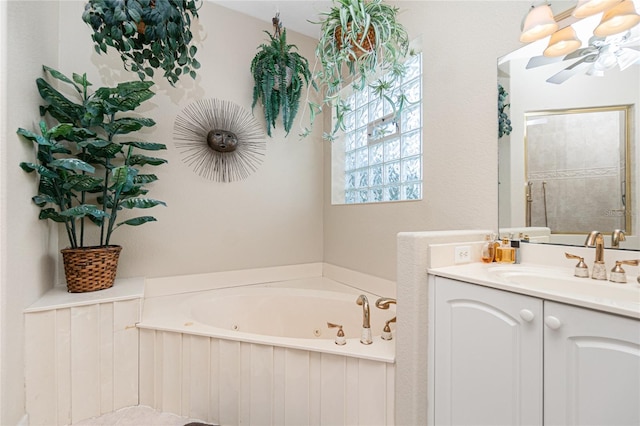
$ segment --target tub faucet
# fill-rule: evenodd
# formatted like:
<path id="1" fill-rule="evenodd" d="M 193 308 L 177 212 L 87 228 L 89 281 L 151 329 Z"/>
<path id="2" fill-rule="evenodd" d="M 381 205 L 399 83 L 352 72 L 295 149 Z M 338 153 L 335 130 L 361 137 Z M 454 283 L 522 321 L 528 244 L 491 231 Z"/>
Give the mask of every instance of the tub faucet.
<path id="1" fill-rule="evenodd" d="M 626 240 L 625 234 L 624 230 L 616 229 L 612 232 L 612 240 L 611 247 L 614 248 L 619 248 L 619 243 Z"/>
<path id="2" fill-rule="evenodd" d="M 599 280 L 606 280 L 607 278 L 606 269 L 604 259 L 604 240 L 602 234 L 598 231 L 592 231 L 587 237 L 585 243 L 585 247 L 595 247 L 596 251 L 594 264 L 592 272 L 592 278 Z"/>
<path id="3" fill-rule="evenodd" d="M 362 293 L 355 302 L 363 307 L 363 327 L 360 342 L 367 345 L 372 343 L 372 335 L 370 325 L 370 309 L 368 300 L 366 296 Z"/>
<path id="4" fill-rule="evenodd" d="M 375 303 L 376 307 L 380 309 L 389 309 L 390 304 L 397 304 L 396 299 L 390 298 L 386 298 L 382 297 L 377 299 Z M 396 322 L 396 316 L 385 322 L 385 325 L 382 332 L 381 337 L 384 340 L 392 340 L 392 333 L 389 324 Z"/>

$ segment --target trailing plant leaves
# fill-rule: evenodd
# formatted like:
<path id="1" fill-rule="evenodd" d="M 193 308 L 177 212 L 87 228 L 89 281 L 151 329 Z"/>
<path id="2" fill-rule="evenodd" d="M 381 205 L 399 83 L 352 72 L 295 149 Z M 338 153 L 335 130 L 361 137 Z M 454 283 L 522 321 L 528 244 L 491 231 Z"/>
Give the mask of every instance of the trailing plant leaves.
<path id="1" fill-rule="evenodd" d="M 92 38 L 95 43 L 95 48 L 98 53 L 107 52 L 107 46 L 114 47 L 119 52 L 125 68 L 134 71 L 143 82 L 148 76 L 153 76 L 155 68 L 162 69 L 167 80 L 174 86 L 178 78 L 175 69 L 183 67 L 178 63 L 183 51 L 189 55 L 183 65 L 190 66 L 197 49 L 190 45 L 193 37 L 190 28 L 192 17 L 197 17 L 198 5 L 202 1 L 170 0 L 157 0 L 152 4 L 147 0 L 88 0 L 82 18 L 93 30 Z M 192 73 L 191 67 L 187 72 Z"/>

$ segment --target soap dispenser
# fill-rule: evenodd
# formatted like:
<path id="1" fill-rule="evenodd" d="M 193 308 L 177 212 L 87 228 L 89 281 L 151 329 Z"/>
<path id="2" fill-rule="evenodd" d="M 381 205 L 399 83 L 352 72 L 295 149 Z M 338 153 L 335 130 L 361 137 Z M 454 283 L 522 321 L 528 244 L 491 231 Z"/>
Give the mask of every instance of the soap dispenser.
<path id="1" fill-rule="evenodd" d="M 494 238 L 495 238 L 493 234 L 487 234 L 485 237 L 485 241 L 482 247 L 482 252 L 481 259 L 483 263 L 492 263 L 494 260 L 495 251 Z"/>

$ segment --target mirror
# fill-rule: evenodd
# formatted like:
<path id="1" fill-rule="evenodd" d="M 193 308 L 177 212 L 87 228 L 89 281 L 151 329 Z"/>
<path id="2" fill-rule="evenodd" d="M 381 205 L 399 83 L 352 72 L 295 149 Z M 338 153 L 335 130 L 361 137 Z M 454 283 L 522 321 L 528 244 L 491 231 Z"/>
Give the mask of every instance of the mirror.
<path id="1" fill-rule="evenodd" d="M 506 100 L 512 131 L 499 139 L 499 226 L 501 234 L 528 234 L 533 242 L 584 246 L 586 235 L 594 229 L 608 236 L 607 247 L 611 247 L 611 235 L 615 229 L 624 229 L 627 238 L 618 245 L 622 249 L 640 250 L 638 194 L 638 176 L 640 128 L 640 59 L 631 64 L 615 63 L 605 69 L 598 68 L 596 60 L 605 48 L 594 48 L 594 39 L 589 40 L 601 14 L 575 22 L 573 26 L 583 43 L 582 49 L 572 59 L 560 58 L 550 61 L 541 55 L 548 43 L 548 37 L 523 47 L 498 59 L 498 82 L 508 93 Z M 640 50 L 640 26 L 636 26 L 629 33 L 607 38 L 602 42 L 621 46 L 628 39 Z M 614 173 L 616 178 L 598 179 L 593 176 L 599 173 Z M 585 57 L 580 52 L 595 53 L 591 58 L 578 63 Z M 560 27 L 566 26 L 569 18 L 560 21 Z M 574 202 L 568 194 L 573 192 L 576 196 Z M 636 6 L 640 11 L 640 0 L 636 0 Z M 547 204 L 545 217 L 545 190 Z M 594 120 L 603 120 L 599 125 Z"/>

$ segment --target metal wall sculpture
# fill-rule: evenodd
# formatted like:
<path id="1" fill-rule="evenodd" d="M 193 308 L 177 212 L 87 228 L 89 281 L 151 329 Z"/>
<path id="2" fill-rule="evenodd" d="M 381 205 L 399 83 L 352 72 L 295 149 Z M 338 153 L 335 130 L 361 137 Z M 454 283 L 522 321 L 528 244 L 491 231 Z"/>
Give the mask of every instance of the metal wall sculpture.
<path id="1" fill-rule="evenodd" d="M 174 125 L 174 136 L 175 144 L 182 156 L 183 161 L 202 177 L 219 182 L 230 182 L 245 179 L 259 167 L 262 163 L 266 148 L 263 131 L 260 125 L 247 110 L 231 102 L 217 99 L 203 99 L 191 103 L 177 115 Z"/>

